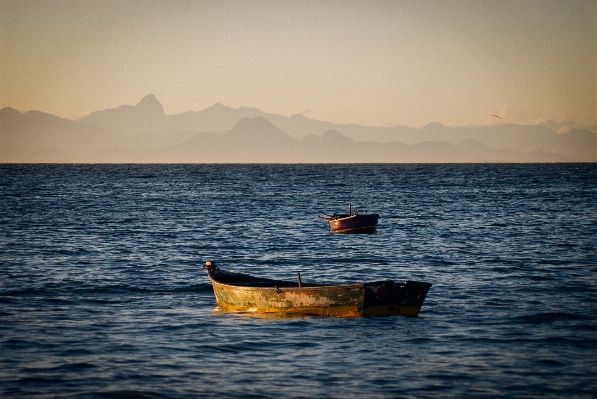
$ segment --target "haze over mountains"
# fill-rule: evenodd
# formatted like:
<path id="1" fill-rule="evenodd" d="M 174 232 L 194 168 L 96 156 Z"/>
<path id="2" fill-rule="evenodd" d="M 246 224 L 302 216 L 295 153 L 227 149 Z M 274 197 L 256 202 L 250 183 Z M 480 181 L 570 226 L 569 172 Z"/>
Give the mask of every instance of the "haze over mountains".
<path id="1" fill-rule="evenodd" d="M 597 125 L 561 134 L 546 126 L 506 124 L 486 126 L 448 127 L 434 122 L 420 129 L 402 126 L 388 128 L 353 125 L 338 125 L 297 115 L 289 117 L 266 113 L 254 108 L 230 108 L 218 103 L 207 109 L 175 115 L 165 115 L 162 104 L 151 94 L 142 99 L 136 106 L 127 105 L 95 112 L 76 121 L 65 119 L 38 111 L 21 113 L 11 108 L 0 109 L 0 162 L 133 163 L 337 163 L 382 162 L 408 163 L 461 162 L 597 162 Z"/>

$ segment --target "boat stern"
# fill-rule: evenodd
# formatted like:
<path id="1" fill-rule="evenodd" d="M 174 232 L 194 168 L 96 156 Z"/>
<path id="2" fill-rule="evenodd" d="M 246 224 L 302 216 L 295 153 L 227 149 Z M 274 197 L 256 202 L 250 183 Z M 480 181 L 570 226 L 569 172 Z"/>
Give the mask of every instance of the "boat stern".
<path id="1" fill-rule="evenodd" d="M 386 281 L 374 282 L 365 284 L 365 298 L 363 308 L 363 316 L 418 316 L 428 291 L 432 284 L 424 282 L 412 281 L 407 281 L 403 283 L 397 283 L 390 280 Z"/>

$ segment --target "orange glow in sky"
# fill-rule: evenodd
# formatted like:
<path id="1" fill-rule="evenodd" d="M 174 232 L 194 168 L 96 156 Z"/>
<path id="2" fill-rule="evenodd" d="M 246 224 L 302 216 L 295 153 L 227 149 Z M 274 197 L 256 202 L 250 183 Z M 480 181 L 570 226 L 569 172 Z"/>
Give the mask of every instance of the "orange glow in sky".
<path id="1" fill-rule="evenodd" d="M 135 103 L 149 93 L 155 94 L 169 115 L 201 110 L 219 102 L 233 108 L 247 106 L 286 116 L 298 113 L 334 123 L 385 126 L 403 125 L 418 127 L 437 121 L 446 125 L 489 124 L 493 113 L 512 123 L 530 123 L 541 120 L 570 120 L 584 127 L 597 121 L 597 1 L 578 1 L 234 1 L 84 1 L 72 0 L 56 1 L 0 0 L 0 108 L 12 107 L 22 112 L 34 109 L 75 120 L 94 111 Z"/>

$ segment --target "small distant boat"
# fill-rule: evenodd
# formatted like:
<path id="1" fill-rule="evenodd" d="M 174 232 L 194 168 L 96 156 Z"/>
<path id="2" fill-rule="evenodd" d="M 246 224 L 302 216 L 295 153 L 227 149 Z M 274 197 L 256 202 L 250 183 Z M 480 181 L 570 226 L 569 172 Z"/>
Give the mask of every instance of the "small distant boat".
<path id="1" fill-rule="evenodd" d="M 221 270 L 210 260 L 203 265 L 211 282 L 218 305 L 223 309 L 236 311 L 266 313 L 309 314 L 323 316 L 347 317 L 382 316 L 418 316 L 428 291 L 432 284 L 424 282 L 410 281 L 399 283 L 389 280 L 364 283 L 335 285 L 303 283 L 297 272 L 297 281 L 285 281 L 262 278 Z"/>
<path id="2" fill-rule="evenodd" d="M 347 214 L 335 214 L 330 215 L 320 212 L 318 217 L 327 221 L 329 224 L 331 232 L 346 233 L 371 233 L 375 232 L 380 217 L 379 214 L 369 214 L 367 210 L 356 209 L 352 209 L 350 202 L 349 204 L 349 209 Z"/>

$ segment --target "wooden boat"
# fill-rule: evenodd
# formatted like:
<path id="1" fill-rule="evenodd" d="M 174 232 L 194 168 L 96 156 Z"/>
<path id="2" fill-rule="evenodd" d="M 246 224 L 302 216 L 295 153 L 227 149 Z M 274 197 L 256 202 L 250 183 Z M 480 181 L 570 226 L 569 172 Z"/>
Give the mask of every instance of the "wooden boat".
<path id="1" fill-rule="evenodd" d="M 320 212 L 318 217 L 325 220 L 329 223 L 330 231 L 332 232 L 345 233 L 371 233 L 375 232 L 378 222 L 379 214 L 371 214 L 367 213 L 367 210 L 352 209 L 350 202 L 349 204 L 349 209 L 347 214 L 338 214 L 334 213 L 330 215 Z"/>
<path id="2" fill-rule="evenodd" d="M 426 282 L 408 281 L 398 284 L 391 280 L 352 284 L 335 285 L 303 283 L 299 273 L 297 281 L 283 281 L 258 277 L 221 270 L 210 260 L 203 265 L 211 282 L 218 305 L 223 309 L 248 312 L 306 314 L 341 317 L 386 316 L 417 316 L 419 313 L 431 284 Z"/>

